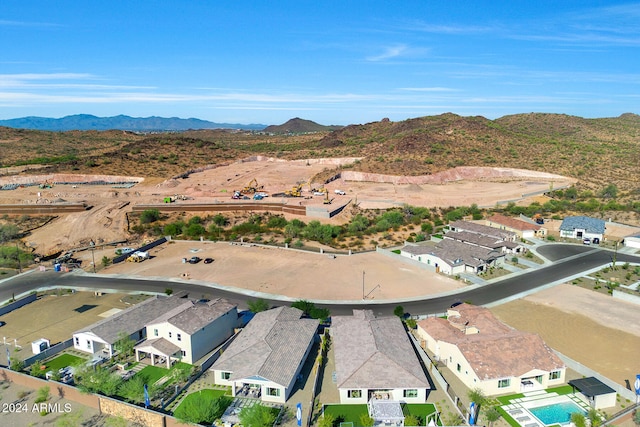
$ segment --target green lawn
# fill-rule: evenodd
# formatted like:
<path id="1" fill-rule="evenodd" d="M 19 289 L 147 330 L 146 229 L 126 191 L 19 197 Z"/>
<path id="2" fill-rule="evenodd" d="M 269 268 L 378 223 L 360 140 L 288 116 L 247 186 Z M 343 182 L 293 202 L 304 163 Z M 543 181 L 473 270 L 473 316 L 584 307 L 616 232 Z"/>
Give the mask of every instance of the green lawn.
<path id="1" fill-rule="evenodd" d="M 341 422 L 353 422 L 355 427 L 356 426 L 360 425 L 360 416 L 363 414 L 368 414 L 367 405 L 365 404 L 357 404 L 353 405 L 326 405 L 324 408 L 324 413 L 333 415 L 336 420 L 336 426 Z"/>
<path id="2" fill-rule="evenodd" d="M 363 414 L 368 414 L 367 404 L 351 405 L 339 405 L 326 405 L 324 408 L 324 413 L 333 415 L 336 419 L 336 425 L 340 422 L 353 422 L 355 426 L 360 425 L 360 416 Z M 404 415 L 413 415 L 420 419 L 423 425 L 427 416 L 437 411 L 436 410 L 435 405 L 428 403 L 426 404 L 403 404 L 402 407 Z"/>
<path id="3" fill-rule="evenodd" d="M 426 425 L 427 416 L 437 411 L 434 404 L 427 403 L 425 404 L 402 404 L 403 413 L 405 416 L 410 415 L 417 417 L 421 421 L 421 425 Z M 441 421 L 435 420 L 439 423 Z"/>
<path id="4" fill-rule="evenodd" d="M 69 366 L 74 366 L 79 364 L 86 360 L 80 357 L 74 355 L 68 354 L 63 354 L 51 360 L 44 363 L 47 371 L 57 371 L 62 368 Z"/>
<path id="5" fill-rule="evenodd" d="M 143 377 L 147 384 L 153 384 L 161 378 L 169 373 L 168 369 L 155 366 L 147 366 L 136 375 Z"/>

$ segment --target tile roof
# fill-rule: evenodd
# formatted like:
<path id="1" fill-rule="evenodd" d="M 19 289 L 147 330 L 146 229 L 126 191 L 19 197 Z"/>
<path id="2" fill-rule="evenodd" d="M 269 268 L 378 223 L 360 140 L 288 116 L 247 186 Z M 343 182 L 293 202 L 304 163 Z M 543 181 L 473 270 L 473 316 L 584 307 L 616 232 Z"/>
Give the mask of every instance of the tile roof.
<path id="1" fill-rule="evenodd" d="M 200 302 L 190 301 L 186 304 L 153 321 L 152 323 L 159 323 L 159 321 L 165 321 L 179 329 L 190 335 L 203 328 L 236 307 L 223 298 L 218 298 L 213 300 L 205 302 Z"/>
<path id="2" fill-rule="evenodd" d="M 164 338 L 156 338 L 154 339 L 148 339 L 137 345 L 134 348 L 141 351 L 148 352 L 153 352 L 154 350 L 166 356 L 171 356 L 175 354 L 181 350 L 178 346 L 172 343 Z"/>
<path id="3" fill-rule="evenodd" d="M 587 233 L 601 234 L 605 234 L 605 221 L 600 219 L 593 218 L 584 216 L 572 216 L 564 218 L 560 226 L 560 231 L 572 231 L 576 229 L 584 229 Z"/>
<path id="4" fill-rule="evenodd" d="M 503 240 L 511 241 L 515 241 L 517 239 L 517 235 L 513 232 L 504 230 L 500 230 L 489 226 L 472 222 L 459 220 L 461 221 L 455 221 L 450 223 L 449 226 L 453 231 L 468 231 L 485 235 L 499 238 Z"/>
<path id="5" fill-rule="evenodd" d="M 537 231 L 543 228 L 537 224 L 531 223 L 518 219 L 510 217 L 500 214 L 495 214 L 485 220 L 490 224 L 492 222 L 503 226 L 522 231 L 526 231 L 530 230 Z"/>
<path id="6" fill-rule="evenodd" d="M 99 321 L 87 327 L 74 332 L 74 334 L 85 332 L 90 332 L 104 341 L 111 344 L 115 343 L 119 338 L 119 336 L 122 332 L 128 336 L 142 329 L 151 321 L 158 317 L 159 313 L 170 311 L 185 304 L 186 300 L 176 296 L 168 297 L 154 296 L 140 303 L 126 309 L 108 318 Z"/>
<path id="7" fill-rule="evenodd" d="M 507 242 L 499 238 L 467 231 L 462 231 L 458 232 L 450 231 L 442 236 L 446 239 L 450 239 L 476 245 L 487 248 L 498 249 L 505 247 L 513 247 L 514 242 Z"/>
<path id="8" fill-rule="evenodd" d="M 254 376 L 258 376 L 287 387 L 292 381 L 310 343 L 314 338 L 319 324 L 317 319 L 303 319 L 301 310 L 290 307 L 280 307 L 258 313 L 253 318 L 213 365 L 210 369 L 231 372 L 231 380 L 237 380 Z"/>
<path id="9" fill-rule="evenodd" d="M 396 316 L 376 318 L 371 310 L 354 310 L 353 316 L 332 316 L 331 336 L 332 334 L 338 388 L 407 388 L 411 387 L 428 388 L 429 383 L 401 322 Z"/>
<path id="10" fill-rule="evenodd" d="M 428 254 L 439 258 L 444 262 L 451 266 L 461 265 L 462 264 L 477 267 L 490 262 L 504 255 L 499 250 L 486 248 L 465 243 L 451 239 L 445 239 L 434 245 L 406 245 L 400 250 L 415 255 L 423 255 Z"/>
<path id="11" fill-rule="evenodd" d="M 544 342 L 538 335 L 513 329 L 496 319 L 488 309 L 463 303 L 453 309 L 448 310 L 448 319 L 433 317 L 418 322 L 418 326 L 424 330 L 434 339 L 450 343 L 457 346 L 480 380 L 520 376 L 532 370 L 537 369 L 548 371 L 564 368 L 564 364 L 558 357 Z M 467 328 L 474 328 L 472 333 L 466 334 Z"/>

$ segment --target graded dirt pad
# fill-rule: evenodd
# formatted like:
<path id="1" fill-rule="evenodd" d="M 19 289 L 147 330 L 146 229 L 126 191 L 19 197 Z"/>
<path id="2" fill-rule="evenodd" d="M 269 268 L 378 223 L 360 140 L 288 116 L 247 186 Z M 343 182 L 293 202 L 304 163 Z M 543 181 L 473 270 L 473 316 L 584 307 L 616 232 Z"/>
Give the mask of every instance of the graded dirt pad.
<path id="1" fill-rule="evenodd" d="M 244 246 L 226 243 L 198 242 L 175 242 L 151 251 L 152 259 L 139 263 L 121 263 L 102 270 L 106 274 L 128 274 L 146 276 L 156 276 L 213 282 L 228 287 L 241 288 L 256 292 L 279 294 L 295 299 L 332 300 L 363 300 L 363 271 L 365 292 L 368 300 L 378 300 L 413 297 L 447 292 L 464 286 L 462 282 L 452 280 L 414 265 L 406 264 L 375 252 L 348 256 L 333 256 L 289 250 L 248 245 Z M 197 256 L 203 259 L 209 257 L 215 260 L 212 264 L 195 264 L 183 263 L 182 259 Z"/>
<path id="2" fill-rule="evenodd" d="M 356 158 L 316 159 L 289 161 L 271 158 L 253 157 L 215 167 L 205 168 L 184 178 L 170 178 L 160 182 L 156 179 L 144 180 L 130 188 L 118 188 L 111 185 L 56 185 L 49 189 L 40 189 L 36 186 L 26 187 L 0 192 L 0 204 L 53 204 L 69 202 L 88 204 L 92 209 L 82 212 L 64 214 L 42 229 L 34 231 L 28 238 L 29 243 L 38 253 L 46 255 L 56 251 L 86 245 L 90 239 L 100 244 L 128 237 L 126 214 L 131 211 L 133 205 L 161 203 L 166 196 L 176 198 L 174 205 L 193 203 L 235 203 L 231 198 L 234 190 L 241 190 L 255 179 L 265 192 L 272 195 L 285 192 L 300 184 L 304 198 L 267 197 L 264 201 L 315 207 L 324 210 L 323 196 L 313 196 L 311 190 L 322 186 L 323 182 L 310 182 L 313 176 L 336 166 L 352 164 Z M 428 176 L 414 177 L 392 177 L 385 175 L 357 173 L 349 170 L 343 172 L 343 177 L 326 184 L 334 208 L 351 201 L 366 209 L 396 207 L 405 204 L 428 207 L 442 207 L 466 205 L 493 206 L 497 203 L 515 200 L 548 190 L 552 185 L 556 188 L 571 184 L 574 180 L 556 175 L 517 169 L 463 167 Z M 114 182 L 139 181 L 143 178 L 132 176 L 109 177 L 102 175 L 66 175 L 62 176 L 44 175 L 40 177 L 30 176 L 29 180 L 35 182 Z M 0 183 L 9 183 L 23 177 L 1 177 Z M 346 191 L 347 195 L 337 195 L 334 190 Z M 341 219 L 339 214 L 333 221 Z"/>
<path id="3" fill-rule="evenodd" d="M 568 284 L 562 284 L 533 294 L 523 299 L 510 302 L 490 309 L 497 317 L 514 328 L 539 334 L 549 346 L 622 385 L 626 385 L 625 380 L 629 380 L 632 385 L 636 375 L 640 370 L 640 328 L 638 324 L 638 306 L 628 302 L 615 300 L 611 297 Z"/>

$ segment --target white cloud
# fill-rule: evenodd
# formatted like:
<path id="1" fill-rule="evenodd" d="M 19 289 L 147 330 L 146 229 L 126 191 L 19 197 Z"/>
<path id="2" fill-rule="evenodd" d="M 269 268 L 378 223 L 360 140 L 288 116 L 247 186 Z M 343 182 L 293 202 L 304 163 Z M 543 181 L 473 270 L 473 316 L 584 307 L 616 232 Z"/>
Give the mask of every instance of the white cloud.
<path id="1" fill-rule="evenodd" d="M 401 44 L 399 45 L 391 46 L 385 48 L 383 53 L 374 56 L 370 56 L 365 59 L 368 61 L 375 62 L 382 61 L 394 58 L 401 56 L 406 53 L 408 49 L 406 45 Z"/>

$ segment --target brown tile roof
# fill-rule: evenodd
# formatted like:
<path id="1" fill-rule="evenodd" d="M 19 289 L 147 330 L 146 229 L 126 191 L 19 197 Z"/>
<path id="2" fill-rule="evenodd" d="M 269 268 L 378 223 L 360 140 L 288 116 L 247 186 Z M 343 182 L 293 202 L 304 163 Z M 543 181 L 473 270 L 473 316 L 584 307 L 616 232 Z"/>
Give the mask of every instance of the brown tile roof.
<path id="1" fill-rule="evenodd" d="M 490 217 L 486 219 L 489 227 L 491 222 L 500 225 L 511 228 L 516 230 L 525 231 L 530 230 L 537 231 L 541 229 L 541 226 L 537 224 L 533 224 L 522 220 L 510 217 L 500 214 L 495 214 Z"/>
<path id="2" fill-rule="evenodd" d="M 418 322 L 418 326 L 427 332 L 433 339 L 450 343 L 457 346 L 480 380 L 519 376 L 534 369 L 549 371 L 564 368 L 564 364 L 538 335 L 515 330 L 496 319 L 488 309 L 467 304 L 462 304 L 452 309 L 448 309 L 448 319 L 433 317 Z M 478 333 L 465 334 L 465 329 L 472 327 L 476 328 Z"/>
<path id="3" fill-rule="evenodd" d="M 454 221 L 449 224 L 450 229 L 454 231 L 468 231 L 498 238 L 509 241 L 509 240 L 513 241 L 516 240 L 517 236 L 514 232 L 499 229 L 485 225 L 477 223 L 466 221 L 458 220 L 460 221 Z"/>
<path id="4" fill-rule="evenodd" d="M 410 387 L 429 388 L 428 381 L 401 322 L 396 316 L 376 318 L 371 310 L 354 310 L 354 316 L 332 316 L 331 336 L 332 334 L 338 388 L 405 388 Z"/>

